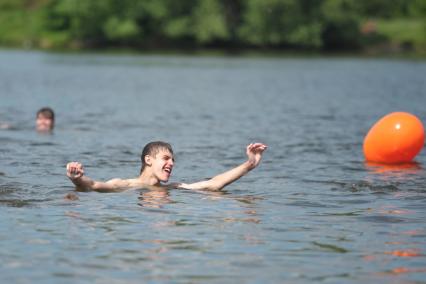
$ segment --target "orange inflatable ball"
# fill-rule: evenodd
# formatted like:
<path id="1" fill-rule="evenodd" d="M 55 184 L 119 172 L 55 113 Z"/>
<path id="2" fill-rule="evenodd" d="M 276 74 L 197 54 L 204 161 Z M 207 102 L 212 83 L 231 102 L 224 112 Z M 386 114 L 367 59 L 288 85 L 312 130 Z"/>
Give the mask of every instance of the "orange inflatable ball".
<path id="1" fill-rule="evenodd" d="M 377 122 L 373 126 L 369 131 L 364 140 L 363 147 L 365 157 L 367 161 L 370 161 L 382 163 L 400 163 L 409 162 L 420 152 L 424 145 L 424 128 L 421 121 L 415 116 L 409 113 L 401 112 L 396 112 L 386 115 Z"/>

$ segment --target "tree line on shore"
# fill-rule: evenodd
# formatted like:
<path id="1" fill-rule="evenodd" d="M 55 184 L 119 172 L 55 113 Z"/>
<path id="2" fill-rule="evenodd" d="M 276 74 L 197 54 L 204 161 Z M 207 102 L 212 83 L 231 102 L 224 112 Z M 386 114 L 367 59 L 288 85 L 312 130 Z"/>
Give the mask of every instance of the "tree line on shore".
<path id="1" fill-rule="evenodd" d="M 97 48 L 126 47 L 139 49 L 178 48 L 188 49 L 205 48 L 243 49 L 248 48 L 259 49 L 331 51 L 350 50 L 360 50 L 374 46 L 395 46 L 399 48 L 424 51 L 426 47 L 426 1 L 420 0 L 226 0 L 0 0 L 0 44 L 14 46 L 22 45 L 43 48 Z"/>

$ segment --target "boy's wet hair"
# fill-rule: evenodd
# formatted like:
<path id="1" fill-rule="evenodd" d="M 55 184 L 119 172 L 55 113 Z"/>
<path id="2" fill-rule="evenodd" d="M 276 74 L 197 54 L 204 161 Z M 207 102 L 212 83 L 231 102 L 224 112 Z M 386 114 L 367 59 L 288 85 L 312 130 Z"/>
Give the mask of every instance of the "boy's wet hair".
<path id="1" fill-rule="evenodd" d="M 41 114 L 45 117 L 51 119 L 53 122 L 54 120 L 54 112 L 51 108 L 47 107 L 45 107 L 41 108 L 41 109 L 37 111 L 36 117 L 37 117 Z"/>
<path id="2" fill-rule="evenodd" d="M 142 164 L 141 168 L 140 173 L 142 173 L 146 166 L 144 157 L 148 155 L 155 157 L 161 149 L 162 150 L 166 150 L 170 152 L 173 156 L 173 151 L 172 146 L 168 143 L 161 141 L 155 141 L 153 142 L 147 143 L 143 149 L 141 156 L 141 160 Z"/>

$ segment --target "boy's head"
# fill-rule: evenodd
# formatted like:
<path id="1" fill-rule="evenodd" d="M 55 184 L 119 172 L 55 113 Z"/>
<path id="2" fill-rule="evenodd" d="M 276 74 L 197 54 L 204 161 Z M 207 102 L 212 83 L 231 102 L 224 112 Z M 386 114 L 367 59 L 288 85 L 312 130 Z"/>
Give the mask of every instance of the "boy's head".
<path id="1" fill-rule="evenodd" d="M 42 132 L 46 132 L 51 131 L 54 127 L 54 113 L 52 109 L 47 107 L 44 107 L 39 110 L 36 115 L 36 130 Z"/>
<path id="2" fill-rule="evenodd" d="M 161 181 L 167 181 L 171 173 L 174 163 L 173 150 L 170 144 L 165 142 L 159 141 L 155 141 L 147 144 L 144 148 L 141 155 L 141 160 L 142 164 L 140 172 L 141 173 L 148 167 L 152 167 L 152 171 L 157 177 Z"/>

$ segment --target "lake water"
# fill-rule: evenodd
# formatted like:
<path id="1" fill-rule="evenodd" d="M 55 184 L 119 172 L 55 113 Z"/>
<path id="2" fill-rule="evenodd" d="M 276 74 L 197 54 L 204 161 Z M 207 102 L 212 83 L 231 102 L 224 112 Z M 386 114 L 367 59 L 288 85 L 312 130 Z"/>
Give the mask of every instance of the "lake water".
<path id="1" fill-rule="evenodd" d="M 426 62 L 403 60 L 345 58 L 255 58 L 131 55 L 61 54 L 2 50 L 0 54 L 0 122 L 9 125 L 9 129 L 0 129 L 0 277 L 2 283 L 358 283 L 426 283 L 426 150 L 416 157 L 417 163 L 409 168 L 374 166 L 365 163 L 362 152 L 363 138 L 375 121 L 389 112 L 407 110 L 426 122 Z M 89 177 L 100 180 L 117 177 L 130 178 L 139 175 L 141 147 L 152 140 L 165 140 L 173 145 L 177 157 L 171 182 L 191 182 L 211 177 L 244 161 L 246 144 L 257 141 L 270 145 L 260 166 L 219 193 L 197 192 L 186 190 L 151 192 L 147 190 L 105 194 L 93 192 L 77 193 L 79 200 L 67 201 L 63 197 L 75 189 L 64 173 L 67 161 L 82 161 Z M 56 127 L 52 135 L 37 134 L 34 130 L 35 111 L 44 106 L 51 106 L 56 112 Z"/>

